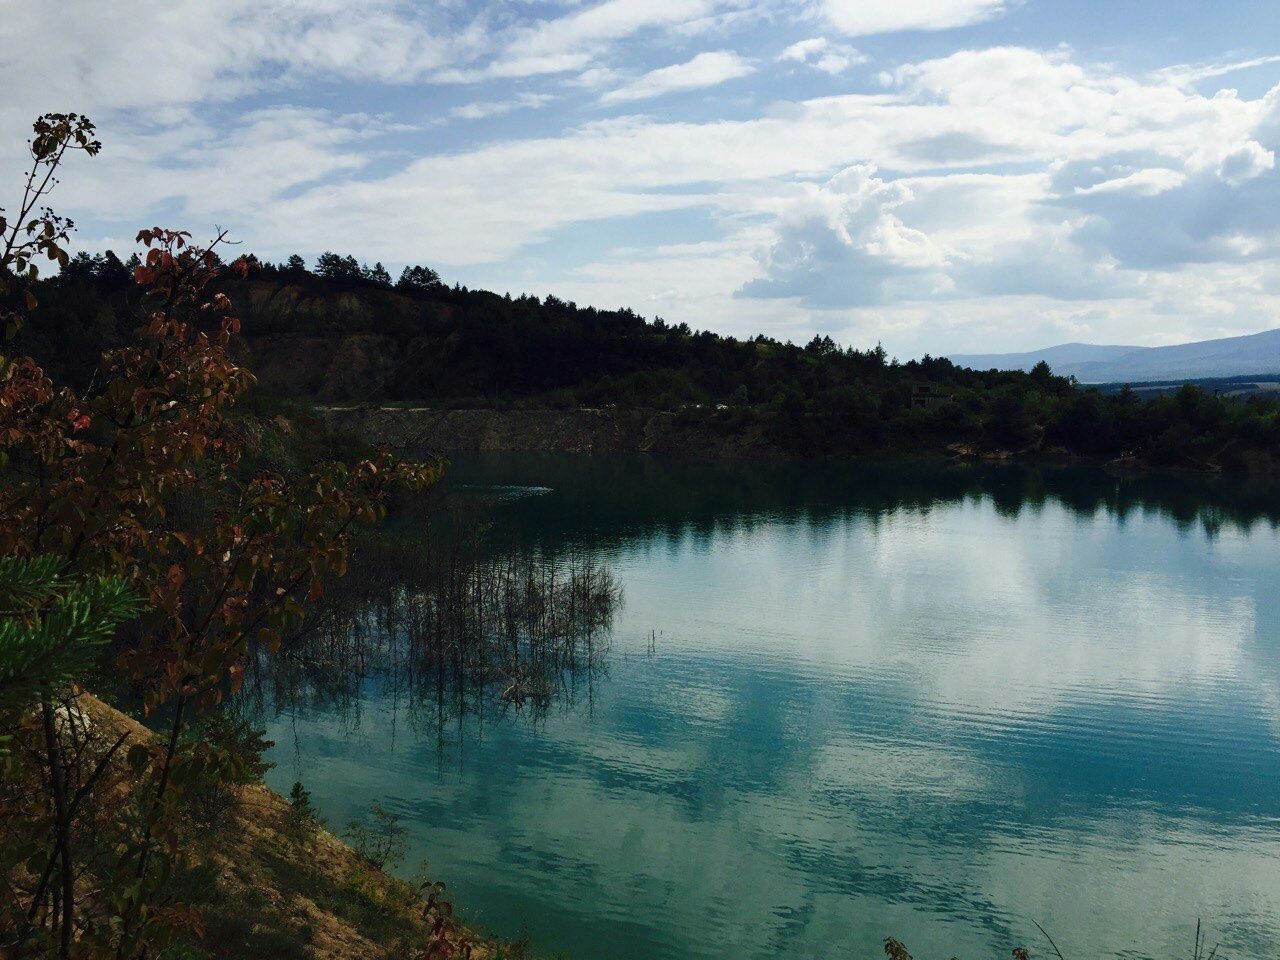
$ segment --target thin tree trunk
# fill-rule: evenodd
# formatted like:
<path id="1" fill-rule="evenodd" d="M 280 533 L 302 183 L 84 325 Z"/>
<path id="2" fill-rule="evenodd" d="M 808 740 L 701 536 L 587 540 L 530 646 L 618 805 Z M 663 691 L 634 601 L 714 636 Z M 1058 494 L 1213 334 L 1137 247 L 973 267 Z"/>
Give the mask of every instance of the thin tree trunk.
<path id="1" fill-rule="evenodd" d="M 46 690 L 41 699 L 41 710 L 50 770 L 50 774 L 55 812 L 55 836 L 58 857 L 61 861 L 61 910 L 55 909 L 52 917 L 53 923 L 60 923 L 59 950 L 60 960 L 69 960 L 75 915 L 74 904 L 74 872 L 71 853 L 70 827 L 65 775 L 50 696 Z"/>

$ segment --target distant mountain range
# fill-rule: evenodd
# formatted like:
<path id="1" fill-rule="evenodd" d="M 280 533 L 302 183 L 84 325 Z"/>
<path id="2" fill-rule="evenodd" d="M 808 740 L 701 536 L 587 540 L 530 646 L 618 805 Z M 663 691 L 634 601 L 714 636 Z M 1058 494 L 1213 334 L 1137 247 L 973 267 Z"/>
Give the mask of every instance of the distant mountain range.
<path id="1" fill-rule="evenodd" d="M 1151 348 L 1144 347 L 1072 343 L 1024 353 L 953 355 L 948 358 L 958 365 L 975 369 L 1029 370 L 1041 361 L 1047 362 L 1055 374 L 1075 377 L 1082 382 L 1093 383 L 1141 382 L 1241 376 L 1280 373 L 1280 328 L 1250 335 Z"/>

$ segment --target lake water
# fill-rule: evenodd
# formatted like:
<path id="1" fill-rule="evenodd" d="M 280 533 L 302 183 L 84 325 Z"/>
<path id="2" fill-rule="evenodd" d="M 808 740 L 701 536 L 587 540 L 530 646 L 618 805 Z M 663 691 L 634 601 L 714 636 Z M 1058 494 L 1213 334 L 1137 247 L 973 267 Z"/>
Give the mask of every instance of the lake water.
<path id="1" fill-rule="evenodd" d="M 275 788 L 302 780 L 333 825 L 381 802 L 411 830 L 406 874 L 424 857 L 467 917 L 503 935 L 529 929 L 538 951 L 605 960 L 663 958 L 878 957 L 884 936 L 900 937 L 918 958 L 1005 957 L 1020 943 L 1045 956 L 1038 920 L 1070 958 L 1189 956 L 1197 917 L 1228 958 L 1276 957 L 1280 947 L 1280 498 L 1273 489 L 1182 479 L 1120 479 L 1092 470 L 960 469 L 904 464 L 693 464 L 642 458 L 490 457 L 455 463 L 450 483 L 491 497 L 494 547 L 555 553 L 573 548 L 607 563 L 625 593 L 603 669 L 544 711 L 506 710 L 430 725 L 405 708 L 399 687 L 369 680 L 340 708 L 318 695 L 268 708 Z"/>

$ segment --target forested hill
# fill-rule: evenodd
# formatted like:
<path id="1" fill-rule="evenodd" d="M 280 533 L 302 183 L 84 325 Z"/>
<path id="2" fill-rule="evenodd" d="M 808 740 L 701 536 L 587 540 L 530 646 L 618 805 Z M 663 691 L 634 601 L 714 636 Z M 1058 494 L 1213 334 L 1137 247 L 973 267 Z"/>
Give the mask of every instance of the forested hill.
<path id="1" fill-rule="evenodd" d="M 1111 397 L 1080 389 L 1042 366 L 1030 372 L 968 371 L 941 357 L 896 364 L 879 349 L 843 349 L 824 336 L 800 347 L 760 336 L 746 341 L 643 318 L 631 310 L 604 311 L 547 297 L 515 297 L 445 285 L 430 268 L 411 268 L 395 283 L 380 266 L 368 270 L 349 257 L 326 254 L 312 271 L 299 259 L 255 269 L 248 278 L 220 281 L 243 321 L 243 349 L 260 380 L 260 392 L 329 402 L 408 401 L 441 406 L 645 407 L 713 421 L 717 430 L 752 430 L 778 452 L 815 455 L 876 451 L 935 452 L 961 448 L 983 451 L 1035 452 L 1215 468 L 1271 469 L 1280 459 L 1280 428 L 1276 404 L 1268 400 L 1230 401 L 1189 387 L 1175 397 L 1141 400 L 1126 392 Z M 141 304 L 127 265 L 109 255 L 77 257 L 59 276 L 41 282 L 36 317 L 19 335 L 19 344 L 72 383 L 89 383 L 100 348 L 118 341 L 138 322 Z"/>
<path id="2" fill-rule="evenodd" d="M 641 405 L 657 407 L 723 403 L 741 405 L 767 403 L 790 392 L 812 399 L 835 389 L 852 405 L 863 391 L 903 387 L 903 401 L 909 402 L 912 388 L 924 383 L 980 383 L 985 386 L 1026 379 L 1022 374 L 975 375 L 960 371 L 944 360 L 894 367 L 879 350 L 841 350 L 827 337 L 800 347 L 761 337 L 745 341 L 643 318 L 631 310 L 599 310 L 550 297 L 508 296 L 443 284 L 430 269 L 416 267 L 395 283 L 378 267 L 368 270 L 344 258 L 323 259 L 317 273 L 295 266 L 262 265 L 246 280 L 221 283 L 243 321 L 244 339 L 253 353 L 253 368 L 268 389 L 329 400 L 415 400 L 486 404 L 525 400 L 550 405 Z M 108 255 L 76 258 L 62 275 L 41 285 L 40 329 L 27 331 L 33 351 L 80 381 L 90 375 L 101 340 L 121 337 L 136 321 L 136 294 L 125 265 Z"/>

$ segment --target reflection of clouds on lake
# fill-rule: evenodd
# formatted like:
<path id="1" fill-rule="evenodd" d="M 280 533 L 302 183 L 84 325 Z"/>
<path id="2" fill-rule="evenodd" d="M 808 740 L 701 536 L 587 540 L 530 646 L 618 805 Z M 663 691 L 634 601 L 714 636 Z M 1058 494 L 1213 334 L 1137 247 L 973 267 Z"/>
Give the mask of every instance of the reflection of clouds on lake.
<path id="1" fill-rule="evenodd" d="M 1184 942 L 1193 907 L 1213 919 L 1215 933 L 1237 920 L 1252 932 L 1236 943 L 1232 956 L 1264 956 L 1257 947 L 1280 934 L 1274 910 L 1259 893 L 1280 885 L 1280 839 L 1267 822 L 1220 823 L 1212 817 L 1088 800 L 1046 812 L 1027 797 L 1026 773 L 1007 763 L 981 761 L 950 740 L 905 745 L 851 731 L 798 756 L 772 758 L 769 772 L 755 768 L 761 740 L 740 727 L 694 743 L 660 715 L 643 750 L 633 729 L 650 721 L 626 701 L 611 704 L 589 724 L 541 732 L 522 727 L 490 730 L 484 747 L 473 742 L 465 759 L 437 765 L 434 747 L 380 760 L 385 713 L 364 727 L 375 748 L 321 773 L 312 790 L 354 806 L 385 798 L 415 833 L 411 858 L 425 855 L 484 920 L 514 929 L 527 917 L 577 956 L 628 956 L 617 930 L 632 931 L 636 917 L 661 917 L 661 923 L 633 931 L 648 955 L 716 957 L 727 943 L 751 957 L 785 946 L 802 956 L 823 956 L 826 948 L 869 952 L 884 933 L 909 931 L 918 955 L 980 955 L 1035 936 L 1029 918 L 1039 919 L 1079 955 L 1105 955 L 1124 948 L 1157 950 Z M 819 737 L 835 724 L 816 716 Z"/>
<path id="2" fill-rule="evenodd" d="M 885 935 L 903 936 L 917 956 L 997 956 L 1019 942 L 1040 947 L 1031 920 L 1043 921 L 1069 956 L 1142 958 L 1186 954 L 1197 915 L 1236 960 L 1270 957 L 1280 939 L 1280 716 L 1276 582 L 1280 546 L 1268 524 L 1205 531 L 1153 510 L 1073 512 L 1057 500 L 1022 510 L 969 496 L 925 509 L 755 515 L 751 522 L 653 526 L 602 551 L 628 596 L 616 630 L 609 674 L 591 705 L 532 725 L 462 719 L 460 746 L 392 739 L 390 706 L 375 697 L 367 703 L 359 736 L 349 742 L 320 716 L 298 724 L 302 778 L 334 819 L 381 798 L 413 827 L 416 849 L 480 918 L 512 933 L 528 920 L 540 947 L 601 959 L 871 956 Z M 268 733 L 279 742 L 277 786 L 294 780 L 292 731 L 283 722 Z M 664 637 L 649 656 L 650 629 Z"/>
<path id="3" fill-rule="evenodd" d="M 1108 517 L 1083 519 L 1056 505 L 1011 522 L 994 516 L 989 505 L 963 504 L 930 515 L 883 516 L 873 529 L 855 520 L 795 536 L 789 524 L 778 523 L 683 541 L 665 554 L 666 570 L 655 575 L 652 553 L 641 553 L 635 579 L 625 551 L 615 562 L 630 585 L 627 623 L 678 631 L 686 648 L 744 651 L 784 660 L 793 669 L 823 670 L 852 677 L 891 674 L 919 700 L 953 705 L 958 712 L 1048 713 L 1064 702 L 1099 696 L 1157 700 L 1190 685 L 1224 684 L 1269 701 L 1275 668 L 1257 665 L 1256 598 L 1220 588 L 1280 556 L 1270 530 L 1186 543 L 1184 535 L 1162 523 L 1134 525 L 1120 544 Z M 700 600 L 690 622 L 676 622 L 662 611 L 665 593 L 677 584 Z"/>
<path id="4" fill-rule="evenodd" d="M 1008 781 L 1002 783 L 999 769 L 976 758 L 961 755 L 951 744 L 904 743 L 888 738 L 863 738 L 832 738 L 817 749 L 810 775 L 815 793 L 850 796 L 881 792 L 893 796 L 943 798 L 950 802 L 988 801 L 1009 789 Z"/>

